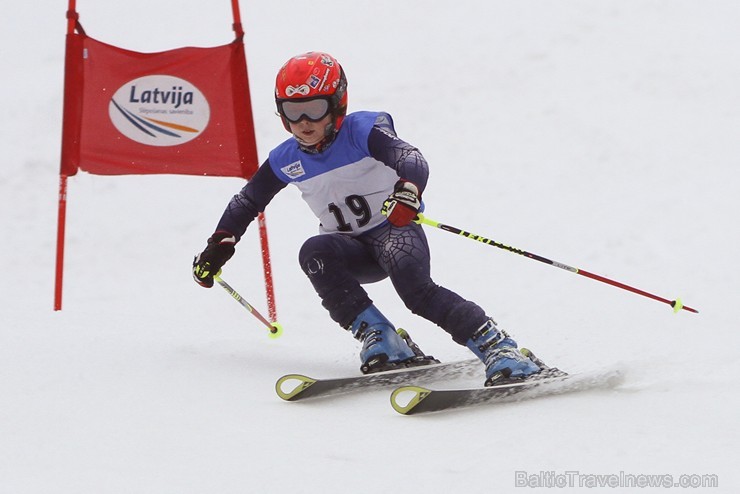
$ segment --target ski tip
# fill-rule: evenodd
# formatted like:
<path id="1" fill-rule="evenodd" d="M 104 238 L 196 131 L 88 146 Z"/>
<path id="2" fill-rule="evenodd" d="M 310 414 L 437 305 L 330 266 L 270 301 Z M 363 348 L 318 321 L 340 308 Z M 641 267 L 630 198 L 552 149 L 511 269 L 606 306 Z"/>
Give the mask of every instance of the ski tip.
<path id="1" fill-rule="evenodd" d="M 431 390 L 422 387 L 409 385 L 397 388 L 392 393 L 390 399 L 393 409 L 399 413 L 405 415 L 410 415 L 414 413 L 414 408 L 431 393 Z"/>
<path id="2" fill-rule="evenodd" d="M 293 401 L 298 399 L 303 392 L 316 382 L 316 380 L 306 376 L 298 374 L 289 374 L 278 379 L 275 386 L 276 392 L 280 398 L 286 401 Z"/>

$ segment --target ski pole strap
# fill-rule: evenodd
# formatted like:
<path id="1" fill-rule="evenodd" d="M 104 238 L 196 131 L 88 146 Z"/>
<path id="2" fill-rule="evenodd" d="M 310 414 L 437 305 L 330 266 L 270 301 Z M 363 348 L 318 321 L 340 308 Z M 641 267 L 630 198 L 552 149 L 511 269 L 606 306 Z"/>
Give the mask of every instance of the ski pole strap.
<path id="1" fill-rule="evenodd" d="M 683 304 L 680 299 L 670 300 L 664 298 L 645 291 L 599 275 L 555 261 L 546 258 L 539 255 L 522 250 L 473 233 L 468 232 L 458 228 L 435 221 L 419 213 L 414 221 L 419 224 L 431 226 L 452 233 L 526 257 L 577 274 L 635 293 L 669 305 L 677 312 L 682 309 L 698 314 L 697 310 Z"/>
<path id="2" fill-rule="evenodd" d="M 271 323 L 250 304 L 224 280 L 220 276 L 220 272 L 213 276 L 214 280 L 229 294 L 261 322 L 265 325 L 268 330 L 268 336 L 271 338 L 276 338 L 282 335 L 283 329 L 281 325 L 276 321 Z"/>

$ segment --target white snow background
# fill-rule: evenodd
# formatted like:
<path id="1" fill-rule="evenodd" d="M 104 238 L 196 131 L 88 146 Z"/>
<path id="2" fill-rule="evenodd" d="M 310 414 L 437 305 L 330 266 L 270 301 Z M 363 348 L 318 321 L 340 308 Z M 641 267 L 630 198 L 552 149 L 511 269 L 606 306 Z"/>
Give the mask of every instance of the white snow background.
<path id="1" fill-rule="evenodd" d="M 66 1 L 3 3 L 0 169 L 0 490 L 3 494 L 140 493 L 500 493 L 532 490 L 515 486 L 516 471 L 540 477 L 576 472 L 574 486 L 533 491 L 587 491 L 578 484 L 588 475 L 627 474 L 717 475 L 719 486 L 693 492 L 738 492 L 739 316 L 740 4 L 733 0 L 466 0 L 459 2 L 338 0 L 241 2 L 260 160 L 287 136 L 274 112 L 272 89 L 276 71 L 289 56 L 309 50 L 327 50 L 340 60 L 348 74 L 350 110 L 384 110 L 393 114 L 399 136 L 421 148 L 432 172 L 425 198 L 429 217 L 673 299 L 678 296 L 701 313 L 672 313 L 670 306 L 438 230 L 429 230 L 435 281 L 480 304 L 520 341 L 552 364 L 573 372 L 619 363 L 629 371 L 620 388 L 419 417 L 401 417 L 390 408 L 387 390 L 306 403 L 285 403 L 274 394 L 275 379 L 292 371 L 324 378 L 357 373 L 359 344 L 330 320 L 295 260 L 302 241 L 317 232 L 317 222 L 294 188 L 285 189 L 267 210 L 282 338 L 270 341 L 257 321 L 218 287 L 206 291 L 191 281 L 190 266 L 242 180 L 175 176 L 75 176 L 69 181 L 64 310 L 52 311 Z M 81 0 L 77 7 L 88 34 L 101 41 L 143 52 L 225 44 L 233 39 L 229 1 Z M 428 352 L 446 361 L 470 356 L 440 329 L 407 311 L 387 281 L 367 287 L 378 306 Z M 249 231 L 223 276 L 257 308 L 266 312 L 256 227 Z M 683 491 L 676 489 L 600 488 L 595 492 Z"/>

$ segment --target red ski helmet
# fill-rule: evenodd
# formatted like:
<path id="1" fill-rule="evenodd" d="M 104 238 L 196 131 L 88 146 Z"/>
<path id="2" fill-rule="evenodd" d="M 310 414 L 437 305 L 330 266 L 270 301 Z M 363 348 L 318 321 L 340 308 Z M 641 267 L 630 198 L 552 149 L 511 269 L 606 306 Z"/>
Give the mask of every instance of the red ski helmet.
<path id="1" fill-rule="evenodd" d="M 311 121 L 321 120 L 328 114 L 333 115 L 332 122 L 327 129 L 327 135 L 331 134 L 339 129 L 347 110 L 347 82 L 343 69 L 336 59 L 327 53 L 319 52 L 308 52 L 294 57 L 287 61 L 277 74 L 275 88 L 275 99 L 278 112 L 286 129 L 290 132 L 289 122 L 297 122 L 305 118 Z"/>

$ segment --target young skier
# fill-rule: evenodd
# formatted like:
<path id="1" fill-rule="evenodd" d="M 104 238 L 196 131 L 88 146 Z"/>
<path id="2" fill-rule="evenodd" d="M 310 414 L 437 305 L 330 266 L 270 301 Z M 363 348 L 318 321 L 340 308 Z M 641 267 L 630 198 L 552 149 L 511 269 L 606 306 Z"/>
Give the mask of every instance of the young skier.
<path id="1" fill-rule="evenodd" d="M 213 277 L 234 254 L 236 245 L 252 221 L 287 184 L 295 184 L 320 222 L 320 234 L 305 241 L 299 253 L 299 262 L 332 319 L 363 343 L 360 355 L 362 372 L 369 373 L 435 362 L 424 355 L 403 330 L 398 332 L 373 303 L 361 285 L 389 278 L 398 294 L 410 311 L 440 326 L 459 344 L 466 346 L 486 365 L 486 386 L 525 378 L 544 370 L 540 360 L 520 353 L 516 343 L 476 304 L 433 282 L 430 276 L 430 251 L 422 226 L 413 221 L 422 207 L 421 199 L 429 173 L 427 162 L 418 149 L 397 137 L 391 116 L 387 113 L 362 111 L 347 114 L 347 81 L 341 65 L 329 53 L 309 52 L 289 59 L 278 72 L 275 87 L 275 102 L 284 127 L 293 136 L 274 149 L 249 182 L 228 204 L 204 251 L 193 260 L 193 274 L 196 282 L 205 287 L 213 287 Z"/>

